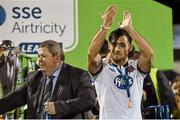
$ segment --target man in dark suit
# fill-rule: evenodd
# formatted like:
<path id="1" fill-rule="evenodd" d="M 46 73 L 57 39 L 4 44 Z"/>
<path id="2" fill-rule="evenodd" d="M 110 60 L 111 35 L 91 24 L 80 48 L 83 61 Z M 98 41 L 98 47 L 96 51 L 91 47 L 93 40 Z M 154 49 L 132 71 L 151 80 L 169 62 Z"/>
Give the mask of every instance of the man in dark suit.
<path id="1" fill-rule="evenodd" d="M 95 92 L 90 82 L 90 78 L 87 72 L 83 70 L 69 65 L 64 63 L 64 54 L 61 48 L 58 43 L 52 40 L 48 40 L 43 42 L 40 46 L 38 50 L 38 58 L 37 62 L 40 68 L 40 69 L 36 71 L 29 74 L 26 78 L 26 83 L 20 88 L 8 95 L 1 99 L 0 100 L 0 115 L 6 112 L 14 109 L 23 105 L 27 104 L 27 114 L 26 118 L 31 119 L 44 119 L 48 118 L 53 119 L 60 119 L 58 118 L 64 119 L 79 118 L 77 119 L 83 118 L 83 113 L 93 108 L 95 104 Z M 53 76 L 52 83 L 51 92 L 52 92 L 48 101 L 43 100 L 49 95 L 46 96 L 46 92 L 47 87 L 51 80 L 50 77 Z M 45 118 L 41 116 L 41 113 L 45 113 Z"/>

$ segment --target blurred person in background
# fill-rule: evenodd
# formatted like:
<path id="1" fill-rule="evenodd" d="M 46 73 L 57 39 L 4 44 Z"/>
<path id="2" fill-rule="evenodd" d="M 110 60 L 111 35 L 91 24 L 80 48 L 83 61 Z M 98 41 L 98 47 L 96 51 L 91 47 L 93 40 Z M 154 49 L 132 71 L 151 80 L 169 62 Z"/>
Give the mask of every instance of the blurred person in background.
<path id="1" fill-rule="evenodd" d="M 172 88 L 173 92 L 175 95 L 175 106 L 173 111 L 172 118 L 176 119 L 180 119 L 180 75 L 176 76 L 176 77 L 172 83 Z"/>
<path id="2" fill-rule="evenodd" d="M 164 107 L 164 109 L 166 109 L 165 106 L 169 106 L 166 108 L 170 110 L 168 111 L 164 111 L 169 113 L 165 114 L 167 113 L 161 113 L 163 114 L 162 118 L 169 117 L 170 117 L 170 114 L 172 114 L 175 104 L 175 102 L 174 95 L 168 80 L 164 73 L 160 70 L 156 68 L 151 68 L 151 72 L 147 75 L 144 81 L 144 83 L 143 88 L 146 93 L 146 101 L 143 102 L 143 108 L 147 108 L 151 106 L 158 107 L 160 105 Z M 161 119 L 161 116 L 155 116 L 155 108 L 153 108 L 150 110 L 144 111 L 144 118 L 153 119 L 156 117 L 160 119 Z M 168 114 L 169 114 L 169 116 L 165 116 Z"/>
<path id="3" fill-rule="evenodd" d="M 2 93 L 0 92 L 1 97 L 5 96 L 10 93 L 14 91 L 17 87 L 23 84 L 23 82 L 22 82 L 18 84 L 18 76 L 19 68 L 18 64 L 19 64 L 18 60 L 20 53 L 20 52 L 18 47 L 15 47 L 14 43 L 10 40 L 4 40 L 0 41 L 0 89 L 1 87 L 0 91 L 2 91 Z M 23 118 L 21 113 L 23 113 L 23 107 L 9 112 L 5 114 L 3 114 L 3 119 L 12 119 Z"/>
<path id="4" fill-rule="evenodd" d="M 156 68 L 151 68 L 151 72 L 146 76 L 144 81 L 143 88 L 144 92 L 143 97 L 144 98 L 142 101 L 142 111 L 145 108 L 151 107 L 153 108 L 152 109 L 148 109 L 145 111 L 143 111 L 143 117 L 147 119 L 153 119 L 156 117 L 161 117 L 159 116 L 155 116 L 155 113 L 156 115 L 154 108 L 160 105 L 161 105 L 165 106 L 168 105 L 169 113 L 169 115 L 172 114 L 175 105 L 175 101 L 173 92 L 169 83 L 169 81 L 163 72 L 163 71 L 160 70 Z M 141 54 L 140 51 L 134 50 L 132 53 L 130 58 L 135 60 L 139 58 L 140 54 Z M 162 117 L 166 117 L 165 113 Z M 166 116 L 169 117 L 171 116 Z M 155 106 L 153 107 L 151 106 Z"/>

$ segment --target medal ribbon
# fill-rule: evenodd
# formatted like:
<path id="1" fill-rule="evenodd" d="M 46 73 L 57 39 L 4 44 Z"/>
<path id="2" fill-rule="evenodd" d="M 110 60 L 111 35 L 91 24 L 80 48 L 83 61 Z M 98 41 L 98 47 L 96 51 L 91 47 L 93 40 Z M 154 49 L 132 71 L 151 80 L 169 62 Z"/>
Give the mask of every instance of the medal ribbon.
<path id="1" fill-rule="evenodd" d="M 130 101 L 130 85 L 128 81 L 128 64 L 125 68 L 125 73 L 124 75 L 120 69 L 118 69 L 118 66 L 114 64 L 111 63 L 110 65 L 111 65 L 117 69 L 117 70 L 120 74 L 121 75 L 122 73 L 123 77 L 124 81 L 125 79 L 125 86 L 127 93 L 127 95 Z"/>

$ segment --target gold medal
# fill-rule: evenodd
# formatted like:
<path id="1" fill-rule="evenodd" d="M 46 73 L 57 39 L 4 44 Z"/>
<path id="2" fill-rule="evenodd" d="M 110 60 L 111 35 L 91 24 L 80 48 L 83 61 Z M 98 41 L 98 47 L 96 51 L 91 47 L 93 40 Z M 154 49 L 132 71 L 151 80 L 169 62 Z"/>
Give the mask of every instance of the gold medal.
<path id="1" fill-rule="evenodd" d="M 131 108 L 133 107 L 133 104 L 131 100 L 129 100 L 128 103 L 128 107 Z"/>

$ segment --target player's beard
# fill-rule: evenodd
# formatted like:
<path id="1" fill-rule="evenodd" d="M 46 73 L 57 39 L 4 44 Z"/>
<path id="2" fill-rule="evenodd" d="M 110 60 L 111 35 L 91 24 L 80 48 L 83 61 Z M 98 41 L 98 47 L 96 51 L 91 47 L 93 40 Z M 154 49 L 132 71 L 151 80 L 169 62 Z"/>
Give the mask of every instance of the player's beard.
<path id="1" fill-rule="evenodd" d="M 126 60 L 126 56 L 119 52 L 115 52 L 112 57 L 112 61 L 113 59 L 114 63 L 119 64 L 121 64 L 125 62 Z"/>
<path id="2" fill-rule="evenodd" d="M 119 63 L 122 61 L 122 55 L 120 53 L 117 53 L 113 54 L 113 61 L 118 64 Z"/>

